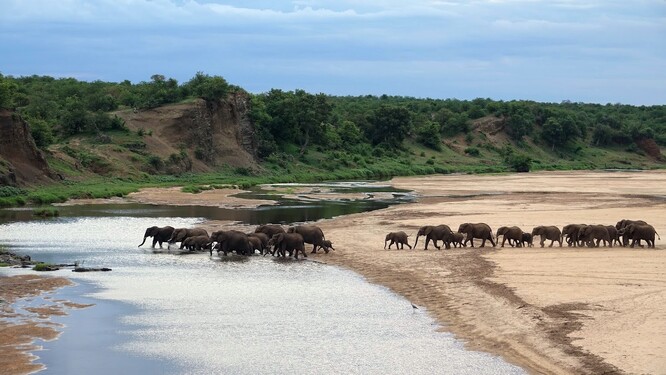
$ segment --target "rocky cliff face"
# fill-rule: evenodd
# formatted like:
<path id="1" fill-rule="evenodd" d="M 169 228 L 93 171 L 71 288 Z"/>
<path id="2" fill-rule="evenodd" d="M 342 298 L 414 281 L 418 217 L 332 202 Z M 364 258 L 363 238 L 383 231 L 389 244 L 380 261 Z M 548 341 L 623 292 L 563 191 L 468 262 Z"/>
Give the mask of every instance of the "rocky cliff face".
<path id="1" fill-rule="evenodd" d="M 29 127 L 18 115 L 13 112 L 2 109 L 0 112 L 0 185 L 29 185 L 52 180 L 54 178 L 54 174 L 50 169 L 44 156 L 37 147 L 31 135 Z"/>

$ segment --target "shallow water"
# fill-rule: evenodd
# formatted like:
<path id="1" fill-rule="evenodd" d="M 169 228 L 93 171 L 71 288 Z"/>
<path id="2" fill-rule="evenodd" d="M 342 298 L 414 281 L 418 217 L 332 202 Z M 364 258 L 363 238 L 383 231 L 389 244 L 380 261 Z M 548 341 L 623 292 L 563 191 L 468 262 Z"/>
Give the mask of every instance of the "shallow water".
<path id="1" fill-rule="evenodd" d="M 353 272 L 308 261 L 277 260 L 269 257 L 229 258 L 223 260 L 203 254 L 156 253 L 136 247 L 146 227 L 156 224 L 178 227 L 194 225 L 202 219 L 177 217 L 146 218 L 129 216 L 62 218 L 0 225 L 0 244 L 8 245 L 15 251 L 29 253 L 33 258 L 55 263 L 79 261 L 90 267 L 111 267 L 113 272 L 74 274 L 64 269 L 53 274 L 72 277 L 80 286 L 65 289 L 58 295 L 83 303 L 92 301 L 98 304 L 91 308 L 72 311 L 70 316 L 59 318 L 67 327 L 59 340 L 43 343 L 45 350 L 37 353 L 51 373 L 90 374 L 144 373 L 187 374 L 231 373 L 236 374 L 308 373 L 411 374 L 516 374 L 525 372 L 492 355 L 467 350 L 448 333 L 437 332 L 438 327 L 423 309 L 413 310 L 408 301 L 379 286 L 370 284 Z M 0 270 L 3 275 L 12 270 Z"/>

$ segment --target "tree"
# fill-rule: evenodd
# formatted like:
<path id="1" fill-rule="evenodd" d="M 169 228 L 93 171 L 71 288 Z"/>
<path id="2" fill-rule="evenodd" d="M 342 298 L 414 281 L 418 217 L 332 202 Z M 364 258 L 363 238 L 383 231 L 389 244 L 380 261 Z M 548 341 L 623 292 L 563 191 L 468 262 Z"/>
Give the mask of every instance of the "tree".
<path id="1" fill-rule="evenodd" d="M 522 140 L 523 137 L 530 134 L 532 131 L 534 123 L 534 117 L 532 113 L 527 109 L 522 107 L 514 108 L 507 122 L 508 132 L 511 137 L 515 140 Z"/>
<path id="2" fill-rule="evenodd" d="M 219 76 L 210 76 L 201 72 L 197 72 L 195 76 L 184 86 L 193 95 L 209 101 L 225 98 L 230 89 L 229 85 L 223 77 Z"/>
<path id="3" fill-rule="evenodd" d="M 8 109 L 13 107 L 13 97 L 18 88 L 18 86 L 13 82 L 4 78 L 0 73 L 0 108 L 6 108 Z"/>
<path id="4" fill-rule="evenodd" d="M 439 123 L 428 121 L 418 127 L 416 132 L 417 136 L 417 141 L 425 146 L 438 151 L 441 151 L 442 147 L 441 148 L 440 128 Z"/>
<path id="5" fill-rule="evenodd" d="M 368 118 L 369 123 L 371 127 L 369 137 L 373 144 L 376 145 L 383 143 L 393 147 L 400 147 L 405 137 L 409 135 L 412 127 L 411 120 L 411 114 L 406 108 L 393 106 L 382 104 L 379 108 L 373 111 Z"/>

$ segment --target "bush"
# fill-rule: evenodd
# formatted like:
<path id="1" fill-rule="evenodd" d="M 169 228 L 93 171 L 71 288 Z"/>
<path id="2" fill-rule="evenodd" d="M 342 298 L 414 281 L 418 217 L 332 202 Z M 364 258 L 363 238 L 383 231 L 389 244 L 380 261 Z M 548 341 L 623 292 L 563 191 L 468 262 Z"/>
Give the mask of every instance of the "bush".
<path id="1" fill-rule="evenodd" d="M 507 164 L 511 167 L 511 169 L 517 172 L 529 172 L 531 167 L 532 160 L 529 156 L 522 154 L 513 154 L 505 160 Z"/>
<path id="2" fill-rule="evenodd" d="M 480 152 L 478 148 L 474 147 L 469 147 L 464 150 L 464 153 L 470 155 L 470 156 L 474 156 L 476 157 L 480 155 Z"/>
<path id="3" fill-rule="evenodd" d="M 52 217 L 58 217 L 59 213 L 58 209 L 52 207 L 48 207 L 46 208 L 42 208 L 33 210 L 33 216 L 45 218 Z"/>

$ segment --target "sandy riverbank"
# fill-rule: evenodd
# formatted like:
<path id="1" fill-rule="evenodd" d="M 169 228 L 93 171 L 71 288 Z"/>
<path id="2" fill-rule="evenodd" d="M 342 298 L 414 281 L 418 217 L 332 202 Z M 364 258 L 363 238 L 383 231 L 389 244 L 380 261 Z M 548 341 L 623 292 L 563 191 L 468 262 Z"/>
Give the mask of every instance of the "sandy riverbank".
<path id="1" fill-rule="evenodd" d="M 612 373 L 616 372 L 666 374 L 666 255 L 663 242 L 658 241 L 657 250 L 618 248 L 580 249 L 552 247 L 523 249 L 501 248 L 424 251 L 421 242 L 418 250 L 382 251 L 384 235 L 389 231 L 404 230 L 414 236 L 419 225 L 444 223 L 456 228 L 461 222 L 486 222 L 494 228 L 504 225 L 517 225 L 523 228 L 531 228 L 537 225 L 564 225 L 570 223 L 613 223 L 624 218 L 643 219 L 653 224 L 658 232 L 666 233 L 666 172 L 569 172 L 492 176 L 437 176 L 394 179 L 394 186 L 417 191 L 421 196 L 419 203 L 391 207 L 383 210 L 319 222 L 339 250 L 332 257 L 318 256 L 320 260 L 348 267 L 366 276 L 369 280 L 389 287 L 417 304 L 426 307 L 448 329 L 467 341 L 470 347 L 500 354 L 511 361 L 537 373 Z"/>
<path id="2" fill-rule="evenodd" d="M 495 229 L 502 225 L 517 225 L 527 230 L 537 225 L 564 225 L 570 223 L 597 223 L 612 224 L 621 219 L 643 219 L 654 225 L 658 232 L 666 234 L 666 172 L 556 172 L 504 175 L 457 175 L 399 178 L 392 180 L 394 186 L 419 192 L 420 202 L 318 222 L 335 245 L 336 251 L 311 257 L 320 261 L 349 268 L 365 276 L 372 282 L 384 285 L 426 309 L 442 324 L 442 329 L 453 332 L 472 348 L 499 354 L 535 373 L 666 373 L 666 237 L 657 243 L 657 249 L 600 248 L 596 249 L 543 248 L 516 249 L 508 248 L 461 249 L 423 251 L 421 239 L 418 250 L 383 250 L 384 235 L 389 231 L 403 230 L 410 234 L 410 244 L 419 226 L 429 224 L 447 224 L 456 229 L 461 222 L 486 222 Z M 198 195 L 178 194 L 176 201 L 170 201 L 171 191 L 140 191 L 142 203 L 157 203 L 225 205 L 216 198 L 207 202 Z M 221 229 L 227 226 L 220 222 L 206 224 L 209 229 Z"/>
<path id="3" fill-rule="evenodd" d="M 37 339 L 46 340 L 52 340 L 58 337 L 61 326 L 50 321 L 49 317 L 56 315 L 66 315 L 67 309 L 88 307 L 88 305 L 82 305 L 60 300 L 51 299 L 48 294 L 62 287 L 73 284 L 67 279 L 60 277 L 47 277 L 36 275 L 19 275 L 10 277 L 0 276 L 0 348 L 0 367 L 2 374 L 10 375 L 15 374 L 26 374 L 40 370 L 44 366 L 32 362 L 36 357 L 30 353 L 38 348 L 32 343 Z M 38 296 L 42 296 L 46 302 L 39 306 L 16 309 L 14 303 L 22 299 L 29 299 Z"/>

